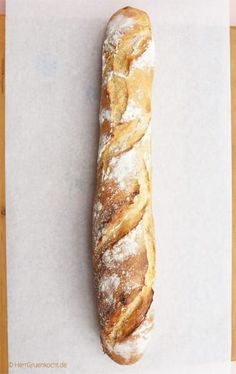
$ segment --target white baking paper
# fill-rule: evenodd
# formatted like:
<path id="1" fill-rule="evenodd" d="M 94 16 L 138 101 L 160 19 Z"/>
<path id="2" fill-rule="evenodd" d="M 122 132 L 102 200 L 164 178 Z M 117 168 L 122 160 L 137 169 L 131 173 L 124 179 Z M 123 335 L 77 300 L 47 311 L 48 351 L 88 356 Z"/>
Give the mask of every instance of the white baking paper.
<path id="1" fill-rule="evenodd" d="M 224 374 L 231 368 L 223 365 L 230 360 L 230 285 L 231 253 L 231 192 L 229 56 L 228 2 L 224 0 L 186 0 L 130 1 L 54 0 L 7 0 L 6 108 L 7 227 L 9 346 L 10 374 L 21 373 L 115 374 L 120 373 L 152 374 L 157 373 L 204 373 L 203 368 L 224 367 Z M 157 242 L 157 279 L 155 289 L 156 324 L 152 339 L 143 359 L 132 367 L 120 367 L 103 354 L 100 346 L 93 286 L 91 258 L 91 211 L 95 180 L 96 158 L 98 139 L 98 115 L 101 67 L 101 48 L 107 19 L 118 9 L 127 5 L 136 6 L 148 11 L 152 21 L 156 48 L 156 65 L 153 98 L 153 203 Z M 68 367 L 63 369 L 17 367 L 16 363 L 39 363 L 65 362 Z"/>

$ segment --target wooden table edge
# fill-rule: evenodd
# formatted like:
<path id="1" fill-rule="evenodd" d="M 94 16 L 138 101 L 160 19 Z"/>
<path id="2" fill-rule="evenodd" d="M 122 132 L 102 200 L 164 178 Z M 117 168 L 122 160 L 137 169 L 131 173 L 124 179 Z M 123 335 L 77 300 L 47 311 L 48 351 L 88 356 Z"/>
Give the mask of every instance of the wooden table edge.
<path id="1" fill-rule="evenodd" d="M 231 61 L 231 123 L 232 145 L 232 324 L 231 347 L 231 360 L 234 361 L 236 360 L 236 26 L 230 26 L 230 39 Z"/>
<path id="2" fill-rule="evenodd" d="M 5 195 L 5 15 L 0 15 L 0 90 L 0 316 L 1 314 L 0 323 L 0 374 L 8 374 L 8 335 L 7 312 L 7 285 L 6 262 L 6 238 Z"/>

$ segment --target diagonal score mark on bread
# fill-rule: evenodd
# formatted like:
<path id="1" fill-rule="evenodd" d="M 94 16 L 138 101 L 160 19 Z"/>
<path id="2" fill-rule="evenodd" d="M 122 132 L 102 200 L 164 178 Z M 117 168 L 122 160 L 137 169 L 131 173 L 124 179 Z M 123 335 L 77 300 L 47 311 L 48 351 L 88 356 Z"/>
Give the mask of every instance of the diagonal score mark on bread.
<path id="1" fill-rule="evenodd" d="M 137 9 L 126 7 L 114 14 L 108 24 L 103 49 L 103 67 L 100 110 L 100 137 L 97 168 L 97 185 L 95 197 L 93 217 L 93 260 L 98 304 L 99 320 L 101 327 L 101 339 L 104 351 L 114 360 L 121 364 L 131 364 L 138 360 L 143 354 L 153 323 L 153 317 L 150 308 L 153 297 L 153 284 L 155 272 L 155 254 L 151 200 L 150 133 L 151 92 L 153 76 L 153 45 L 150 22 L 146 13 Z"/>

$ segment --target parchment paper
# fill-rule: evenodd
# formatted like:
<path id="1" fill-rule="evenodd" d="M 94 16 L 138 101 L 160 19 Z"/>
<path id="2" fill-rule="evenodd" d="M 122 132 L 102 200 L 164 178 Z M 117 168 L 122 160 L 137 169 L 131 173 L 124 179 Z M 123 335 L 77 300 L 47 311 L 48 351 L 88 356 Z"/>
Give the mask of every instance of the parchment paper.
<path id="1" fill-rule="evenodd" d="M 6 111 L 7 227 L 9 342 L 10 373 L 66 373 L 73 374 L 148 373 L 176 373 L 182 365 L 203 372 L 202 367 L 210 368 L 212 363 L 222 365 L 230 359 L 230 306 L 231 214 L 229 56 L 228 2 L 224 0 L 191 0 L 127 1 L 39 0 L 7 0 Z M 153 202 L 157 242 L 157 279 L 155 291 L 156 327 L 147 351 L 142 361 L 131 367 L 120 367 L 103 354 L 100 347 L 93 288 L 91 258 L 91 211 L 94 188 L 98 134 L 98 112 L 101 64 L 101 48 L 106 22 L 113 12 L 127 4 L 145 9 L 151 17 L 156 45 L 156 68 L 153 97 Z M 67 369 L 30 369 L 13 367 L 15 362 L 67 362 Z"/>

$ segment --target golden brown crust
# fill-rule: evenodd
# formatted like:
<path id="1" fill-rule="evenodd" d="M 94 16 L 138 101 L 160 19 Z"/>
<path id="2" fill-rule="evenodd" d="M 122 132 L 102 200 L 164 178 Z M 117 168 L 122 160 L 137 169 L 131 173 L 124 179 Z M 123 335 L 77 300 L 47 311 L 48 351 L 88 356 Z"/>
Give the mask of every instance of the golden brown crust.
<path id="1" fill-rule="evenodd" d="M 93 259 L 102 345 L 104 350 L 112 359 L 121 364 L 131 364 L 138 360 L 143 353 L 153 322 L 150 306 L 153 298 L 153 285 L 155 270 L 155 255 L 151 199 L 150 138 L 149 128 L 151 107 L 151 93 L 153 74 L 153 43 L 149 18 L 145 12 L 127 6 L 115 13 L 108 23 L 103 49 L 103 68 L 100 110 L 100 140 L 97 170 L 97 184 L 94 207 L 93 222 Z"/>

